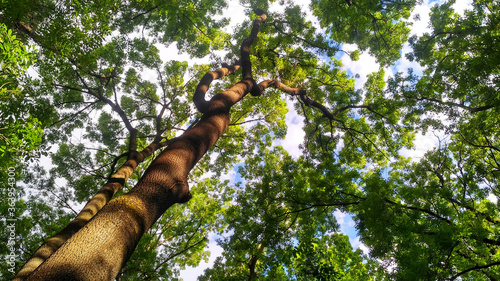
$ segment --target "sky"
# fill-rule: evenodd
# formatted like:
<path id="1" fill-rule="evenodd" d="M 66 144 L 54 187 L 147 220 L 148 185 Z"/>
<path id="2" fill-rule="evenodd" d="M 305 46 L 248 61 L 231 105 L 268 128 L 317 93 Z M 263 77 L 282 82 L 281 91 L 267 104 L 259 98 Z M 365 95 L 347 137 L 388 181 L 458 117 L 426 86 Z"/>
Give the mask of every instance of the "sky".
<path id="1" fill-rule="evenodd" d="M 304 123 L 304 117 L 294 109 L 292 99 L 287 98 L 288 112 L 286 118 L 288 129 L 286 137 L 282 140 L 277 140 L 275 145 L 281 145 L 292 157 L 297 158 L 302 154 L 299 146 L 303 141 L 305 134 L 302 128 Z M 378 71 L 380 66 L 368 52 L 363 52 L 357 61 L 352 61 L 348 55 L 344 54 L 339 57 L 343 65 L 343 69 L 356 76 L 355 81 L 355 89 L 361 89 L 366 81 L 368 74 Z M 417 160 L 422 157 L 425 152 L 437 146 L 439 141 L 447 137 L 441 132 L 434 132 L 426 135 L 417 134 L 414 149 L 405 149 L 401 150 L 401 155 Z M 203 262 L 197 267 L 189 267 L 181 271 L 180 277 L 186 281 L 195 281 L 199 275 L 203 274 L 204 269 L 211 267 L 217 257 L 221 255 L 223 249 L 216 244 L 217 235 L 211 233 L 208 246 L 211 255 L 208 262 Z M 429 0 L 416 7 L 409 19 L 413 22 L 410 35 L 421 35 L 429 30 L 429 13 L 432 6 L 441 1 Z M 355 228 L 355 224 L 350 215 L 336 210 L 334 214 L 340 226 L 340 232 L 349 236 L 353 249 L 361 248 L 366 254 L 369 250 L 360 240 Z M 209 63 L 209 58 L 193 59 L 187 54 L 179 52 L 174 43 L 168 48 L 161 44 L 157 44 L 161 57 L 173 60 L 188 61 L 190 65 L 205 63 Z M 422 69 L 418 63 L 407 60 L 404 55 L 412 50 L 407 42 L 402 48 L 402 58 L 394 66 L 385 68 L 386 79 L 398 72 L 407 72 L 408 68 L 412 68 L 417 73 L 421 73 Z M 228 1 L 228 7 L 222 16 L 232 19 L 227 31 L 230 32 L 235 25 L 242 22 L 246 17 L 244 11 L 245 7 L 241 6 L 238 1 Z M 471 0 L 457 0 L 454 7 L 457 12 L 461 13 L 471 5 Z M 308 11 L 310 0 L 296 0 L 296 4 L 304 7 L 303 11 Z M 237 174 L 234 170 L 224 176 L 233 182 L 237 180 Z M 357 49 L 354 45 L 344 44 L 343 49 L 348 52 Z M 282 9 L 277 2 L 271 9 Z M 421 19 L 417 21 L 412 20 L 417 13 Z M 307 17 L 314 22 L 310 13 Z"/>
<path id="2" fill-rule="evenodd" d="M 286 118 L 288 129 L 286 137 L 282 140 L 277 140 L 276 145 L 281 145 L 292 157 L 296 158 L 300 156 L 301 152 L 299 146 L 303 141 L 305 134 L 302 128 L 303 127 L 304 117 L 294 109 L 293 104 L 291 99 L 287 99 L 288 111 Z M 345 70 L 355 74 L 359 74 L 359 78 L 355 78 L 355 87 L 358 89 L 362 87 L 366 81 L 366 76 L 371 73 L 379 70 L 379 65 L 374 58 L 366 52 L 361 54 L 359 61 L 352 61 L 349 56 L 344 54 L 341 58 Z M 186 281 L 194 281 L 205 269 L 210 267 L 218 256 L 222 254 L 222 248 L 216 244 L 217 235 L 212 235 L 208 238 L 210 239 L 209 248 L 211 255 L 208 262 L 202 262 L 197 268 L 189 267 L 181 272 L 181 278 Z M 349 236 L 353 248 L 361 248 L 366 254 L 368 250 L 360 241 L 355 228 L 354 222 L 349 214 L 335 210 L 334 214 L 340 226 L 340 231 Z M 245 18 L 242 5 L 241 7 L 237 1 L 229 1 L 229 7 L 223 15 L 230 18 L 232 24 L 236 24 Z M 424 5 L 417 8 L 415 12 L 420 14 L 421 21 L 414 24 L 412 33 L 422 34 L 426 29 L 428 19 L 429 5 Z M 409 67 L 418 68 L 418 64 L 402 59 L 395 68 L 386 70 L 386 75 L 391 75 L 395 71 L 406 71 Z M 416 140 L 421 149 L 427 148 L 434 143 L 432 140 L 426 137 Z M 174 46 L 167 49 L 158 45 L 160 52 L 170 53 L 178 51 Z M 309 0 L 301 0 L 295 2 L 300 6 L 307 8 L 310 2 Z M 344 50 L 353 50 L 357 47 L 349 45 L 344 45 Z M 189 60 L 188 56 L 180 54 L 180 59 Z M 236 173 L 230 173 L 229 178 L 235 177 Z M 408 156 L 415 154 L 411 151 L 407 151 Z M 405 52 L 410 49 L 406 45 Z M 280 7 L 276 6 L 270 8 L 275 9 Z M 312 19 L 311 15 L 307 16 Z M 309 9 L 303 9 L 305 11 Z"/>
<path id="3" fill-rule="evenodd" d="M 292 99 L 287 98 L 288 112 L 286 118 L 288 129 L 286 137 L 282 140 L 277 140 L 276 145 L 281 145 L 292 157 L 297 158 L 302 154 L 299 146 L 303 141 L 305 134 L 302 129 L 304 122 L 304 117 L 294 109 Z M 358 74 L 355 79 L 355 89 L 361 89 L 366 81 L 368 74 L 378 71 L 380 66 L 371 55 L 366 52 L 361 54 L 358 61 L 352 61 L 349 56 L 345 54 L 340 57 L 343 64 L 343 69 L 354 75 Z M 416 134 L 415 149 L 405 149 L 401 151 L 402 155 L 417 160 L 427 151 L 437 146 L 439 141 L 447 137 L 441 132 L 434 132 L 430 134 L 424 135 Z M 215 259 L 222 254 L 222 248 L 216 244 L 217 235 L 213 234 L 209 238 L 209 250 L 211 254 L 208 262 L 202 262 L 197 268 L 189 267 L 182 271 L 180 277 L 187 281 L 193 281 L 214 263 Z M 368 249 L 360 240 L 355 228 L 355 224 L 350 215 L 336 210 L 334 214 L 340 226 L 340 231 L 349 236 L 353 248 L 361 248 L 366 254 Z M 441 1 L 431 0 L 423 3 L 416 8 L 410 17 L 410 21 L 418 13 L 420 21 L 413 21 L 411 35 L 421 35 L 429 30 L 429 13 L 432 6 Z M 187 61 L 191 64 L 209 63 L 209 58 L 193 59 L 187 54 L 179 53 L 174 43 L 168 48 L 161 44 L 155 45 L 160 51 L 160 57 L 175 60 Z M 402 51 L 402 58 L 393 66 L 385 69 L 386 77 L 392 76 L 397 72 L 407 72 L 408 68 L 413 68 L 416 73 L 421 73 L 422 69 L 416 62 L 411 62 L 403 56 L 412 50 L 409 45 L 405 44 Z M 223 15 L 231 19 L 231 26 L 227 28 L 229 32 L 234 25 L 242 22 L 246 17 L 244 11 L 245 7 L 241 6 L 238 1 L 228 1 L 228 7 Z M 471 5 L 471 0 L 456 0 L 454 8 L 458 13 L 462 13 L 465 9 Z M 310 0 L 296 0 L 296 4 L 304 7 L 307 12 Z M 233 182 L 237 180 L 237 174 L 234 170 L 224 176 Z M 356 46 L 347 44 L 343 46 L 345 51 L 355 50 Z M 271 9 L 281 9 L 277 2 Z M 312 19 L 311 15 L 307 16 Z"/>
<path id="4" fill-rule="evenodd" d="M 300 156 L 301 152 L 299 146 L 303 141 L 305 135 L 302 129 L 304 120 L 304 117 L 294 109 L 291 99 L 287 99 L 287 102 L 289 111 L 286 117 L 286 121 L 288 128 L 288 132 L 285 138 L 276 142 L 276 145 L 281 145 L 295 158 Z M 352 61 L 349 56 L 345 54 L 340 57 L 343 64 L 343 69 L 347 71 L 353 75 L 358 74 L 355 79 L 355 89 L 361 89 L 366 81 L 368 74 L 378 71 L 380 67 L 375 58 L 366 52 L 360 54 L 359 61 Z M 402 155 L 417 160 L 423 156 L 425 152 L 437 146 L 440 140 L 447 138 L 443 132 L 435 132 L 426 135 L 418 134 L 416 136 L 414 149 L 405 149 L 401 151 Z M 409 19 L 413 23 L 411 29 L 411 35 L 421 35 L 430 30 L 429 27 L 429 15 L 432 6 L 442 1 L 430 0 L 432 1 L 425 1 L 416 7 Z M 367 254 L 368 248 L 361 243 L 356 231 L 354 222 L 349 214 L 339 211 L 335 211 L 334 214 L 340 226 L 340 231 L 349 236 L 352 245 L 354 249 L 359 248 Z M 195 281 L 198 275 L 202 274 L 204 269 L 210 267 L 213 263 L 216 257 L 222 254 L 222 248 L 216 245 L 216 235 L 212 235 L 210 238 L 209 249 L 212 253 L 207 263 L 202 262 L 198 267 L 194 268 L 190 267 L 180 273 L 184 281 Z M 405 54 L 411 51 L 411 48 L 407 42 L 403 47 L 402 52 L 402 57 L 394 66 L 385 68 L 386 79 L 398 72 L 406 73 L 410 67 L 417 73 L 422 73 L 422 68 L 418 63 L 409 61 L 405 58 Z M 224 15 L 232 19 L 232 24 L 236 24 L 240 20 L 244 19 L 243 7 L 240 6 L 237 1 L 230 1 L 229 6 Z M 453 8 L 459 13 L 463 13 L 464 10 L 471 5 L 471 0 L 457 0 Z M 307 7 L 311 1 L 307 0 L 301 0 L 295 2 L 303 7 Z M 356 47 L 352 45 L 343 45 L 344 51 L 354 50 Z M 236 173 L 234 172 L 226 176 L 234 180 Z M 419 14 L 419 20 L 415 22 L 414 17 Z M 272 9 L 281 8 L 275 5 Z"/>

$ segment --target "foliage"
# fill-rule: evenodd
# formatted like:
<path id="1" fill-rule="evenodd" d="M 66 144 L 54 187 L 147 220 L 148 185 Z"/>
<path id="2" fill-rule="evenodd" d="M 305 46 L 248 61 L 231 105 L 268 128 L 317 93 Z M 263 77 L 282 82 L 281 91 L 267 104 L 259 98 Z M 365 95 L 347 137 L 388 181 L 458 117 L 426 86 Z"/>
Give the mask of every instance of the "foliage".
<path id="1" fill-rule="evenodd" d="M 11 30 L 6 27 L 5 24 L 0 24 L 0 121 L 0 164 L 0 170 L 4 171 L 15 162 L 18 157 L 20 157 L 37 149 L 41 141 L 42 133 L 41 124 L 39 120 L 31 114 L 31 103 L 25 100 L 30 97 L 23 92 L 21 84 L 27 80 L 25 76 L 25 71 L 31 66 L 34 61 L 35 50 L 24 45 Z"/>
<path id="2" fill-rule="evenodd" d="M 364 181 L 364 203 L 359 205 L 360 209 L 355 211 L 361 236 L 374 256 L 390 261 L 394 268 L 392 275 L 394 279 L 445 279 L 478 280 L 498 278 L 498 235 L 495 229 L 498 216 L 498 204 L 499 156 L 498 129 L 498 67 L 487 58 L 497 56 L 498 40 L 494 39 L 498 33 L 492 30 L 498 25 L 498 8 L 490 1 L 477 1 L 462 16 L 452 10 L 453 0 L 433 7 L 431 14 L 431 31 L 420 37 L 411 37 L 410 42 L 415 50 L 407 56 L 426 67 L 421 76 L 411 71 L 407 75 L 399 74 L 389 81 L 388 90 L 404 110 L 402 116 L 403 121 L 424 131 L 439 129 L 445 131 L 447 140 L 440 140 L 440 145 L 417 162 L 402 158 L 392 164 L 386 177 L 381 177 L 381 171 L 366 174 Z"/>
<path id="3" fill-rule="evenodd" d="M 266 280 L 372 280 L 368 272 L 376 268 L 376 263 L 370 260 L 368 264 L 360 249 L 353 251 L 347 236 L 335 233 L 339 229 L 332 211 L 350 205 L 339 191 L 339 187 L 345 185 L 346 189 L 355 173 L 338 174 L 336 180 L 332 180 L 332 175 L 324 174 L 328 168 L 316 170 L 313 164 L 303 159 L 293 160 L 280 146 L 271 151 L 261 146 L 259 153 L 247 160 L 243 169 L 239 169 L 245 186 L 237 187 L 235 200 L 225 213 L 226 228 L 220 234 L 223 238 L 218 242 L 224 250 L 223 255 L 217 259 L 213 268 L 206 270 L 201 280 L 241 279 L 255 278 Z M 230 237 L 224 237 L 226 233 L 231 233 Z M 337 165 L 331 169 L 340 169 Z"/>
<path id="4" fill-rule="evenodd" d="M 441 1 L 433 5 L 427 34 L 410 36 L 410 16 L 419 1 L 354 1 L 314 0 L 309 8 L 314 20 L 292 1 L 251 1 L 240 1 L 245 6 L 270 11 L 250 52 L 256 82 L 272 79 L 307 93 L 285 95 L 282 89 L 267 88 L 260 97 L 247 97 L 231 108 L 231 125 L 188 177 L 193 198 L 186 204 L 172 206 L 147 232 L 116 280 L 176 280 L 181 270 L 208 259 L 208 239 L 216 234 L 223 253 L 199 280 L 456 280 L 495 280 L 499 278 L 498 183 L 500 175 L 499 90 L 499 8 L 494 1 L 475 1 L 462 15 L 453 10 L 455 1 Z M 0 115 L 3 141 L 0 145 L 2 166 L 15 151 L 24 152 L 39 148 L 50 157 L 50 169 L 41 161 L 22 166 L 17 164 L 16 206 L 19 243 L 16 254 L 25 261 L 46 237 L 58 232 L 76 212 L 73 205 L 88 201 L 125 162 L 150 149 L 116 196 L 128 192 L 163 146 L 200 120 L 200 115 L 190 103 L 203 74 L 239 59 L 241 42 L 250 34 L 250 20 L 256 16 L 247 8 L 248 18 L 228 34 L 228 20 L 219 16 L 227 1 L 104 1 L 2 1 L 0 17 L 2 59 Z M 368 75 L 362 89 L 354 88 L 354 80 L 338 59 L 343 51 L 355 59 L 366 50 L 382 65 L 379 71 Z M 288 135 L 286 119 L 289 108 L 304 116 L 304 137 L 300 155 L 291 155 L 276 143 Z M 340 211 L 353 217 L 358 235 L 368 252 L 353 248 L 353 237 L 342 234 L 336 216 Z M 416 159 L 403 156 L 416 145 L 423 134 L 440 136 L 438 146 Z M 174 42 L 177 49 L 197 58 L 210 54 L 211 64 L 195 64 L 173 60 L 163 51 Z M 420 64 L 421 68 L 389 75 L 404 46 L 411 47 L 405 58 Z M 240 79 L 239 71 L 214 83 L 207 96 L 226 90 Z M 25 77 L 24 73 L 30 66 L 39 74 L 39 80 Z M 0 276 L 11 277 L 4 264 Z M 346 51 L 345 44 L 354 44 L 355 51 Z M 4 227 L 0 235 L 5 239 L 9 234 Z M 24 46 L 35 44 L 39 52 Z M 42 127 L 46 136 L 40 139 Z"/>
<path id="5" fill-rule="evenodd" d="M 313 0 L 312 5 L 313 11 L 319 19 L 322 26 L 331 39 L 337 42 L 352 44 L 356 44 L 361 51 L 368 50 L 376 57 L 381 64 L 389 64 L 400 58 L 400 50 L 403 44 L 407 39 L 410 30 L 407 20 L 417 1 L 415 0 L 393 1 L 387 1 L 383 0 L 377 1 L 333 0 Z"/>

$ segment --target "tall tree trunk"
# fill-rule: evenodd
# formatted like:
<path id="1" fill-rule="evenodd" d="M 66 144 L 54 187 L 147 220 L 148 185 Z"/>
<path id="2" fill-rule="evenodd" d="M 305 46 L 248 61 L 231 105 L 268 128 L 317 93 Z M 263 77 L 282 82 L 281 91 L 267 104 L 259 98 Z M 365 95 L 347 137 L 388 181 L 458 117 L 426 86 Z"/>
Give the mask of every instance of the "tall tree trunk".
<path id="1" fill-rule="evenodd" d="M 24 280 L 41 264 L 48 258 L 65 242 L 78 231 L 104 206 L 110 201 L 112 197 L 117 191 L 122 189 L 126 180 L 131 176 L 138 164 L 142 163 L 143 160 L 151 155 L 157 149 L 163 147 L 165 143 L 154 142 L 139 153 L 133 151 L 134 148 L 129 150 L 129 156 L 127 161 L 112 175 L 108 181 L 91 199 L 70 223 L 58 233 L 47 240 L 25 263 L 12 281 L 19 281 Z"/>
<path id="2" fill-rule="evenodd" d="M 187 181 L 188 174 L 194 166 L 228 127 L 230 119 L 229 114 L 230 108 L 252 90 L 252 94 L 258 87 L 251 75 L 251 68 L 248 51 L 258 32 L 258 27 L 265 19 L 267 15 L 263 14 L 255 20 L 251 35 L 242 43 L 241 54 L 243 73 L 243 80 L 235 84 L 228 90 L 216 95 L 211 99 L 203 116 L 196 126 L 189 129 L 179 137 L 171 141 L 168 146 L 151 164 L 137 184 L 130 192 L 112 200 L 107 204 L 79 231 L 75 234 L 32 273 L 26 280 L 113 280 L 133 252 L 141 237 L 166 210 L 175 203 L 187 202 L 191 197 Z"/>

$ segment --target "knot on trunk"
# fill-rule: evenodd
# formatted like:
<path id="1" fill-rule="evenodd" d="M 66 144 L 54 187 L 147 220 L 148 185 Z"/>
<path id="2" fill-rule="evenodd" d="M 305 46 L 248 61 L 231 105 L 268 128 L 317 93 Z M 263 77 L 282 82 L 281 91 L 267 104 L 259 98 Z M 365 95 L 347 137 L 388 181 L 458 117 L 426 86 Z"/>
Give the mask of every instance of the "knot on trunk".
<path id="1" fill-rule="evenodd" d="M 185 203 L 189 201 L 192 198 L 187 181 L 188 180 L 178 180 L 174 185 L 172 189 L 172 190 L 176 196 L 176 203 Z"/>
<path id="2" fill-rule="evenodd" d="M 261 96 L 263 91 L 262 89 L 256 81 L 252 78 L 249 79 L 252 84 L 250 91 L 250 94 L 253 96 Z"/>

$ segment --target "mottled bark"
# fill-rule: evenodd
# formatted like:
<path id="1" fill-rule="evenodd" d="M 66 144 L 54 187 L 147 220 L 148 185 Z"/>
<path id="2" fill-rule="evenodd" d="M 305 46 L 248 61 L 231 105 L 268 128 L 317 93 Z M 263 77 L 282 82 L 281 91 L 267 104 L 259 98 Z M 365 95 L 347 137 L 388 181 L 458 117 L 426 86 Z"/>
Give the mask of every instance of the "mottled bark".
<path id="1" fill-rule="evenodd" d="M 87 203 L 77 216 L 63 229 L 58 233 L 46 241 L 25 263 L 12 281 L 18 281 L 25 280 L 33 271 L 56 251 L 65 242 L 79 230 L 105 205 L 110 201 L 112 197 L 117 191 L 122 189 L 125 182 L 132 174 L 136 167 L 152 154 L 152 153 L 166 144 L 154 142 L 139 153 L 135 152 L 131 152 L 126 162 L 112 175 L 108 181 Z"/>
<path id="2" fill-rule="evenodd" d="M 134 188 L 128 193 L 113 199 L 100 210 L 83 228 L 76 233 L 32 273 L 26 280 L 113 280 L 133 252 L 140 238 L 167 209 L 174 204 L 186 202 L 191 198 L 187 181 L 188 174 L 194 166 L 228 127 L 230 119 L 229 114 L 230 108 L 257 86 L 251 75 L 251 65 L 245 62 L 242 66 L 244 75 L 242 80 L 225 91 L 214 96 L 207 104 L 205 113 L 197 124 L 186 131 L 179 137 L 172 140 L 167 147 L 151 164 Z M 242 57 L 249 57 L 249 48 L 258 33 L 254 28 L 265 20 L 265 14 L 254 21 L 254 27 L 250 36 L 241 46 Z"/>
<path id="3" fill-rule="evenodd" d="M 204 113 L 208 110 L 209 102 L 205 98 L 206 92 L 207 92 L 212 81 L 234 73 L 241 66 L 238 64 L 231 66 L 224 66 L 217 70 L 206 73 L 200 81 L 197 87 L 193 96 L 193 101 L 196 107 L 199 112 Z"/>

